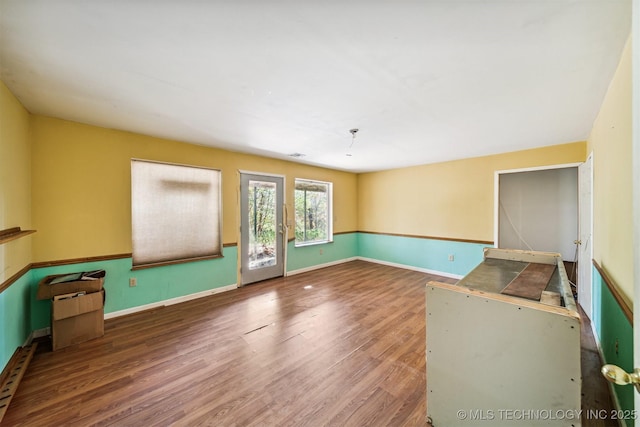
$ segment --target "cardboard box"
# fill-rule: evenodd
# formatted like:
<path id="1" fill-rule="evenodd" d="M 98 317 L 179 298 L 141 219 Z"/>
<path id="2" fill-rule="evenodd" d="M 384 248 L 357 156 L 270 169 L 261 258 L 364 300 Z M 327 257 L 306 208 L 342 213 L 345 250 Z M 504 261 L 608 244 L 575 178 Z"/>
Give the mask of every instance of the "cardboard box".
<path id="1" fill-rule="evenodd" d="M 52 299 L 51 320 L 52 347 L 54 351 L 71 345 L 87 341 L 104 335 L 104 289 L 99 292 L 87 293 L 74 293 L 58 295 Z"/>
<path id="2" fill-rule="evenodd" d="M 39 283 L 36 298 L 40 300 L 49 300 L 58 295 L 80 292 L 92 293 L 102 290 L 104 283 L 104 277 L 91 280 L 80 280 L 51 284 L 51 282 L 60 277 L 67 276 L 63 274 L 46 276 Z"/>

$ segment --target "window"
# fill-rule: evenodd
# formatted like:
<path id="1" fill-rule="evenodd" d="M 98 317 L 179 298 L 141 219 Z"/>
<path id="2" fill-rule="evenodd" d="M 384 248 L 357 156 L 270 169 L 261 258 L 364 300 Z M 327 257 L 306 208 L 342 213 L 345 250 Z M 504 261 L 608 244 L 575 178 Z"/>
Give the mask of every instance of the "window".
<path id="1" fill-rule="evenodd" d="M 205 168 L 154 162 L 132 159 L 131 164 L 132 208 L 132 234 L 133 266 L 138 268 L 156 265 L 217 257 L 222 255 L 221 233 L 221 171 Z"/>
<path id="2" fill-rule="evenodd" d="M 299 245 L 332 242 L 332 183 L 297 179 L 295 181 L 295 244 Z"/>

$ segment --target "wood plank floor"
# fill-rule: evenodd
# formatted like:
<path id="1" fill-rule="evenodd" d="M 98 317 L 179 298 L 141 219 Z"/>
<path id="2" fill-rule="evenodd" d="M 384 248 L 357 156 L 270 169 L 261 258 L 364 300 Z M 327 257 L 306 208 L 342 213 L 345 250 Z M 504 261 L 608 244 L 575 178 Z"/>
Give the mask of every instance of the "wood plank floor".
<path id="1" fill-rule="evenodd" d="M 451 279 L 359 261 L 344 264 L 290 277 L 271 280 L 209 297 L 107 321 L 103 338 L 54 352 L 42 344 L 30 365 L 2 423 L 9 426 L 90 425 L 142 426 L 161 425 L 194 426 L 425 426 L 425 335 L 424 286 L 429 279 L 455 283 Z"/>

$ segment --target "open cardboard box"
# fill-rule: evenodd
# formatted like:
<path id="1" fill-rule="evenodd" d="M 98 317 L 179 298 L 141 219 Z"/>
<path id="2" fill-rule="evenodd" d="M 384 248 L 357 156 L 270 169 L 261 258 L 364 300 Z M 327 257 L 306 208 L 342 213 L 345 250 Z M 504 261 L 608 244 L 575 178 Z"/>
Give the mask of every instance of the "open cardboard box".
<path id="1" fill-rule="evenodd" d="M 78 292 L 54 296 L 52 300 L 51 319 L 52 346 L 54 351 L 72 345 L 87 341 L 104 335 L 104 290 L 90 293 Z"/>
<path id="2" fill-rule="evenodd" d="M 51 275 L 44 278 L 39 282 L 36 297 L 39 300 L 49 300 L 58 295 L 81 292 L 91 293 L 94 292 L 98 292 L 103 289 L 104 281 L 104 277 L 97 278 L 89 280 L 85 279 L 51 284 L 57 279 L 66 276 L 65 274 L 60 274 L 56 275 Z"/>

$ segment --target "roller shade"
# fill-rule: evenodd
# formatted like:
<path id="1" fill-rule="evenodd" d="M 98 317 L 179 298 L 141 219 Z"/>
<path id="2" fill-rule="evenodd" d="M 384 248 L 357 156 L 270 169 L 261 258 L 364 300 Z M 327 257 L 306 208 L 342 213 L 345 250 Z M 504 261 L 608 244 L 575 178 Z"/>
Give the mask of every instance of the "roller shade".
<path id="1" fill-rule="evenodd" d="M 222 256 L 221 231 L 221 175 L 220 170 L 132 159 L 131 165 L 132 213 L 132 238 L 133 266 L 140 266 Z"/>

